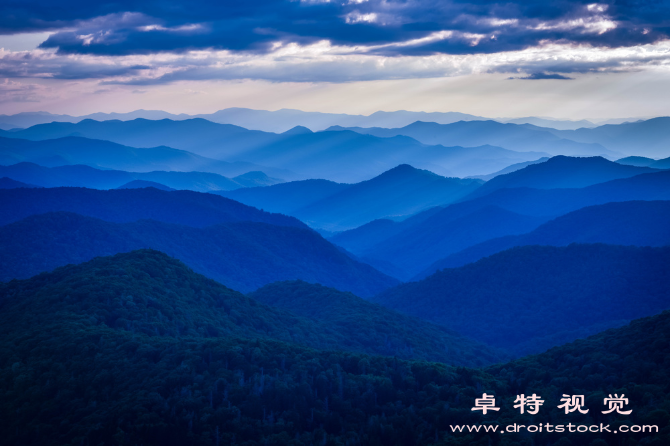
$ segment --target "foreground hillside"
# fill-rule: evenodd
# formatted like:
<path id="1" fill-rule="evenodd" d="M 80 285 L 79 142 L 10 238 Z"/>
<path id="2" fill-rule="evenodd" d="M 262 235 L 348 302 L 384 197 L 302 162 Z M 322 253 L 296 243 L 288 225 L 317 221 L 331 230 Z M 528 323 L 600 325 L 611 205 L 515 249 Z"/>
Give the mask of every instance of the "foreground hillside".
<path id="1" fill-rule="evenodd" d="M 316 323 L 274 310 L 198 276 L 164 255 L 147 250 L 64 268 L 24 281 L 0 285 L 0 428 L 6 445 L 119 444 L 171 445 L 340 444 L 404 445 L 537 444 L 609 444 L 620 437 L 626 444 L 668 444 L 668 404 L 670 313 L 666 313 L 528 358 L 479 370 L 339 351 L 321 351 L 298 346 L 295 342 L 338 348 L 335 334 L 327 327 L 313 332 Z M 655 434 L 515 434 L 501 435 L 452 433 L 454 424 L 568 422 L 591 424 L 657 424 L 661 430 Z M 548 402 L 537 417 L 521 416 L 512 407 L 515 394 L 536 392 Z M 615 392 L 627 394 L 633 411 L 631 416 L 599 414 L 604 394 Z M 565 415 L 555 408 L 562 393 L 583 393 L 590 413 Z M 483 392 L 496 395 L 501 412 L 486 417 L 470 410 Z M 292 339 L 289 344 L 271 338 Z"/>
<path id="2" fill-rule="evenodd" d="M 670 247 L 648 248 L 624 246 L 575 244 L 565 247 L 539 246 L 524 246 L 511 249 L 459 268 L 441 270 L 422 281 L 403 284 L 375 296 L 372 301 L 396 310 L 440 324 L 485 343 L 521 354 L 535 352 L 583 337 L 636 318 L 651 315 L 670 308 Z"/>

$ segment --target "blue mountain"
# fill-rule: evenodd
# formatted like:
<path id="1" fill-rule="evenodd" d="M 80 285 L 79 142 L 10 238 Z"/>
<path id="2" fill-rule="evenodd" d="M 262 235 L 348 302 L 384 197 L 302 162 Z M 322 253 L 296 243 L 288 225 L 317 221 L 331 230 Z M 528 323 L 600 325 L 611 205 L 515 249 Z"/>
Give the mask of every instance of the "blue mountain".
<path id="1" fill-rule="evenodd" d="M 441 269 L 458 267 L 516 246 L 537 245 L 565 246 L 574 243 L 603 243 L 617 245 L 652 246 L 661 246 L 670 245 L 670 201 L 626 201 L 586 207 L 564 215 L 542 225 L 527 234 L 497 238 L 469 247 L 436 262 L 412 280 L 420 280 Z"/>
<path id="2" fill-rule="evenodd" d="M 176 190 L 157 182 L 142 180 L 133 180 L 118 187 L 115 189 L 135 189 L 151 187 L 161 190 L 168 191 Z"/>
<path id="3" fill-rule="evenodd" d="M 146 248 L 158 249 L 181 260 L 196 271 L 237 290 L 248 292 L 275 281 L 299 279 L 357 293 L 366 298 L 398 283 L 370 266 L 353 260 L 314 232 L 305 228 L 274 225 L 260 222 L 236 221 L 199 228 L 150 220 L 144 220 L 128 223 L 113 223 L 68 212 L 57 212 L 37 215 L 0 227 L 0 282 L 18 278 L 27 278 L 63 265 L 82 262 L 97 257 Z"/>
<path id="4" fill-rule="evenodd" d="M 317 179 L 295 181 L 263 187 L 256 187 L 224 192 L 217 192 L 217 194 L 227 197 L 248 205 L 271 212 L 276 212 L 290 215 L 297 210 L 349 188 L 352 185 Z"/>
<path id="5" fill-rule="evenodd" d="M 561 156 L 555 156 L 541 163 L 532 164 L 513 172 L 498 176 L 488 181 L 480 188 L 467 198 L 472 198 L 485 195 L 499 189 L 506 188 L 515 188 L 526 187 L 538 189 L 573 188 L 580 188 L 621 178 L 626 178 L 645 173 L 652 173 L 658 171 L 649 167 L 640 167 L 620 164 L 616 162 L 609 161 L 601 157 L 585 157 L 581 158 Z"/>
<path id="6" fill-rule="evenodd" d="M 441 270 L 421 281 L 402 284 L 375 296 L 372 301 L 392 309 L 442 325 L 485 343 L 519 354 L 535 353 L 624 323 L 632 319 L 657 313 L 670 307 L 670 247 L 661 248 L 603 245 L 587 245 L 573 244 L 566 247 L 540 246 L 523 246 L 504 251 L 463 267 Z"/>
<path id="7" fill-rule="evenodd" d="M 611 150 L 626 154 L 655 158 L 663 158 L 670 155 L 670 117 L 659 117 L 648 120 L 624 123 L 616 125 L 605 125 L 592 128 L 583 128 L 575 130 L 558 130 L 548 129 L 554 134 L 562 138 L 566 138 L 587 144 L 594 143 L 601 144 Z"/>
<path id="8" fill-rule="evenodd" d="M 25 188 L 29 188 L 40 187 L 35 185 L 34 185 L 17 181 L 11 178 L 5 177 L 0 177 L 0 189 L 4 189 Z"/>
<path id="9" fill-rule="evenodd" d="M 53 123 L 37 125 L 17 132 L 0 132 L 0 136 L 33 140 L 45 140 L 75 136 L 110 141 L 128 146 L 148 148 L 165 146 L 188 151 L 200 156 L 231 162 L 248 162 L 299 173 L 304 178 L 322 178 L 342 182 L 357 182 L 373 177 L 404 162 L 446 176 L 466 176 L 501 169 L 515 163 L 533 160 L 547 155 L 543 152 L 518 152 L 488 145 L 473 147 L 446 147 L 439 145 L 426 145 L 408 137 L 380 138 L 348 131 L 312 132 L 301 130 L 278 134 L 250 130 L 226 124 L 218 124 L 201 119 L 193 119 L 178 121 L 165 120 L 155 121 L 137 119 L 132 121 L 102 121 L 85 120 L 78 123 Z M 275 178 L 299 179 L 289 173 L 282 174 L 262 168 L 256 168 Z M 168 170 L 154 167 L 150 170 Z M 204 170 L 192 168 L 180 170 Z M 127 168 L 113 167 L 125 170 L 132 170 Z"/>
<path id="10" fill-rule="evenodd" d="M 0 137 L 0 165 L 10 165 L 22 162 L 30 162 L 48 167 L 80 164 L 98 168 L 120 170 L 135 172 L 164 171 L 179 171 L 184 172 L 195 171 L 216 173 L 228 177 L 233 177 L 252 171 L 263 171 L 275 177 L 296 178 L 293 173 L 242 162 L 232 163 L 207 158 L 182 150 L 165 147 L 138 148 L 120 145 L 112 142 L 71 136 L 61 138 L 36 141 L 14 138 Z"/>
<path id="11" fill-rule="evenodd" d="M 391 129 L 379 128 L 351 128 L 345 129 L 361 133 L 380 137 L 407 136 L 413 138 L 425 144 L 434 145 L 475 147 L 485 145 L 490 145 L 521 152 L 538 151 L 556 155 L 585 156 L 616 156 L 616 152 L 608 149 L 596 142 L 583 143 L 560 137 L 553 133 L 548 129 L 527 124 L 521 125 L 500 123 L 495 121 L 462 121 L 449 124 L 442 124 L 418 121 L 404 127 Z"/>
<path id="12" fill-rule="evenodd" d="M 61 211 L 71 212 L 112 222 L 131 222 L 144 219 L 151 219 L 159 221 L 196 227 L 204 227 L 216 224 L 241 221 L 259 222 L 282 226 L 308 228 L 303 223 L 292 217 L 264 212 L 229 199 L 212 194 L 187 191 L 163 191 L 153 188 L 110 190 L 101 190 L 69 187 L 64 188 L 8 189 L 0 190 L 0 226 L 20 220 L 32 215 Z"/>
<path id="13" fill-rule="evenodd" d="M 290 213 L 309 225 L 332 231 L 351 229 L 376 219 L 392 217 L 404 218 L 432 207 L 449 204 L 467 195 L 481 186 L 481 180 L 453 178 L 446 178 L 425 170 L 416 169 L 409 165 L 400 165 L 370 180 L 355 184 L 341 191 Z"/>

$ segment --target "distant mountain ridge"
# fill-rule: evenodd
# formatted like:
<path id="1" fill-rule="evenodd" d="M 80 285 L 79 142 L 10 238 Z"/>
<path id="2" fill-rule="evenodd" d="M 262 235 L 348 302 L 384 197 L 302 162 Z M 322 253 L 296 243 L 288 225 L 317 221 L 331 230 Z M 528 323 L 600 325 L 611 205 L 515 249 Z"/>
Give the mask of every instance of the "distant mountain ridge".
<path id="1" fill-rule="evenodd" d="M 628 247 L 597 244 L 593 245 L 572 244 L 566 247 L 538 246 L 524 246 L 507 250 L 462 267 L 442 270 L 421 281 L 403 284 L 382 293 L 371 300 L 387 307 L 440 324 L 493 346 L 524 354 L 537 352 L 620 324 L 624 321 L 655 314 L 670 307 L 670 248 Z"/>
<path id="2" fill-rule="evenodd" d="M 261 171 L 278 178 L 294 179 L 298 177 L 292 172 L 265 167 L 250 163 L 240 162 L 227 162 L 203 157 L 189 152 L 168 147 L 135 148 L 108 141 L 92 139 L 75 136 L 67 136 L 62 138 L 33 141 L 13 137 L 9 138 L 0 136 L 0 165 L 11 165 L 22 162 L 30 162 L 47 167 L 82 164 L 97 168 L 119 170 L 134 172 L 171 171 L 186 172 L 195 171 L 216 173 L 228 177 L 234 177 L 252 171 Z"/>
<path id="3" fill-rule="evenodd" d="M 469 247 L 436 262 L 411 280 L 420 280 L 441 269 L 458 267 L 477 261 L 482 258 L 517 246 L 536 245 L 564 246 L 574 243 L 601 243 L 630 246 L 652 246 L 656 247 L 670 245 L 670 201 L 624 201 L 586 207 L 569 213 L 543 224 L 529 233 L 520 235 L 511 235 L 486 241 Z"/>
<path id="4" fill-rule="evenodd" d="M 380 218 L 404 218 L 432 207 L 446 205 L 468 195 L 482 185 L 482 180 L 453 178 L 446 178 L 425 170 L 417 169 L 409 165 L 401 164 L 369 180 L 353 184 L 343 184 L 319 180 L 310 180 L 286 183 L 260 188 L 255 188 L 219 193 L 222 195 L 252 206 L 294 216 L 312 227 L 333 231 L 339 231 L 356 227 Z"/>
<path id="5" fill-rule="evenodd" d="M 357 182 L 368 179 L 400 164 L 408 163 L 444 176 L 467 176 L 504 168 L 511 164 L 538 159 L 548 154 L 543 152 L 527 151 L 521 152 L 488 145 L 470 147 L 427 145 L 407 136 L 382 138 L 349 131 L 301 132 L 278 134 L 248 130 L 237 126 L 213 123 L 202 119 L 194 119 L 179 121 L 166 120 L 154 121 L 137 119 L 132 121 L 97 121 L 87 120 L 76 123 L 49 123 L 14 132 L 0 132 L 0 136 L 9 139 L 41 140 L 43 144 L 53 146 L 61 138 L 84 137 L 90 139 L 110 141 L 130 147 L 148 148 L 134 150 L 139 152 L 163 146 L 190 152 L 192 157 L 201 156 L 208 160 L 197 159 L 200 164 L 212 164 L 212 159 L 218 160 L 227 167 L 232 167 L 222 162 L 256 166 L 247 170 L 260 170 L 273 177 L 287 179 L 321 178 L 341 182 Z M 179 169 L 212 171 L 228 176 L 236 176 L 223 172 L 200 168 L 194 165 L 197 160 L 190 160 L 191 167 Z M 9 164 L 19 161 L 34 161 L 12 153 Z M 133 168 L 107 165 L 103 167 L 125 170 L 140 170 Z M 169 170 L 163 168 L 153 167 L 145 170 Z M 59 164 L 69 164 L 60 157 Z M 171 149 L 173 154 L 185 154 Z"/>
<path id="6" fill-rule="evenodd" d="M 102 120 L 130 120 L 139 118 L 156 120 L 163 119 L 182 120 L 196 118 L 202 118 L 217 123 L 238 125 L 246 128 L 279 133 L 285 132 L 297 126 L 304 126 L 314 131 L 323 130 L 333 125 L 371 127 L 402 127 L 418 120 L 445 124 L 459 121 L 480 120 L 488 120 L 488 118 L 457 112 L 442 112 L 378 111 L 368 116 L 360 115 L 326 113 L 284 109 L 273 111 L 257 110 L 245 108 L 228 108 L 209 114 L 174 114 L 157 110 L 138 110 L 127 113 L 95 113 L 77 117 L 68 115 L 51 114 L 46 112 L 22 113 L 11 115 L 0 115 L 0 124 L 4 124 L 7 128 L 26 128 L 34 125 L 52 122 L 78 122 L 85 119 Z M 528 117 L 526 118 L 499 118 L 498 122 L 527 123 L 559 129 L 571 129 L 596 126 L 588 120 L 573 121 Z"/>
<path id="7" fill-rule="evenodd" d="M 163 191 L 151 188 L 138 189 L 100 190 L 70 187 L 66 188 L 0 189 L 0 225 L 5 225 L 25 218 L 32 215 L 62 211 L 75 213 L 112 222 L 121 223 L 147 219 L 196 227 L 204 227 L 222 223 L 245 221 L 259 222 L 288 227 L 308 228 L 304 224 L 295 218 L 279 214 L 271 214 L 223 197 L 211 194 L 188 191 Z"/>
<path id="8" fill-rule="evenodd" d="M 515 171 L 497 176 L 488 181 L 468 197 L 469 199 L 485 195 L 499 189 L 526 187 L 538 189 L 581 188 L 617 179 L 627 178 L 646 173 L 658 172 L 658 170 L 647 167 L 628 166 L 607 160 L 601 157 L 576 157 L 556 156 L 540 163 L 533 163 Z"/>
<path id="9" fill-rule="evenodd" d="M 455 178 L 446 178 L 425 170 L 416 169 L 409 165 L 402 164 L 370 180 L 355 184 L 341 191 L 295 211 L 291 214 L 307 224 L 328 230 L 337 230 L 350 229 L 380 218 L 393 217 L 403 218 L 432 207 L 448 204 L 467 195 L 481 186 L 481 181 Z"/>
<path id="10" fill-rule="evenodd" d="M 44 187 L 85 187 L 99 189 L 109 189 L 118 188 L 130 182 L 137 181 L 155 182 L 171 189 L 189 190 L 201 192 L 208 192 L 224 190 L 229 190 L 262 185 L 279 184 L 281 180 L 271 178 L 261 172 L 251 172 L 232 178 L 228 178 L 218 174 L 207 172 L 181 172 L 171 171 L 133 172 L 105 169 L 98 169 L 85 165 L 70 165 L 58 166 L 50 168 L 27 162 L 22 162 L 8 166 L 0 166 L 0 175 Z"/>
<path id="11" fill-rule="evenodd" d="M 371 234 L 363 227 L 329 237 L 336 244 L 341 243 L 344 248 L 384 272 L 406 280 L 426 269 L 433 263 L 470 246 L 490 239 L 529 232 L 544 222 L 584 207 L 608 203 L 638 200 L 670 200 L 670 171 L 660 171 L 605 182 L 582 188 L 558 189 L 502 188 L 480 197 L 475 197 L 432 210 L 423 219 L 422 212 L 400 224 L 391 222 L 380 227 L 370 228 Z M 396 269 L 386 269 L 378 260 L 392 263 Z M 399 276 L 397 268 L 405 271 Z"/>
<path id="12" fill-rule="evenodd" d="M 553 155 L 584 156 L 603 156 L 616 157 L 617 153 L 596 142 L 577 142 L 560 136 L 543 128 L 530 125 L 505 124 L 489 120 L 487 121 L 461 121 L 449 124 L 442 124 L 418 121 L 404 127 L 388 129 L 384 128 L 331 128 L 331 130 L 346 130 L 381 137 L 408 136 L 424 144 L 435 145 L 473 147 L 485 145 L 490 145 L 520 152 L 544 152 Z"/>
<path id="13" fill-rule="evenodd" d="M 29 277 L 67 264 L 84 262 L 97 257 L 146 248 L 159 250 L 181 260 L 196 271 L 239 291 L 248 292 L 275 281 L 300 279 L 309 282 L 322 284 L 368 297 L 398 283 L 368 265 L 354 261 L 313 231 L 305 228 L 280 226 L 257 222 L 234 221 L 198 228 L 149 220 L 124 223 L 115 223 L 67 212 L 57 212 L 30 216 L 23 220 L 0 227 L 0 281 Z"/>

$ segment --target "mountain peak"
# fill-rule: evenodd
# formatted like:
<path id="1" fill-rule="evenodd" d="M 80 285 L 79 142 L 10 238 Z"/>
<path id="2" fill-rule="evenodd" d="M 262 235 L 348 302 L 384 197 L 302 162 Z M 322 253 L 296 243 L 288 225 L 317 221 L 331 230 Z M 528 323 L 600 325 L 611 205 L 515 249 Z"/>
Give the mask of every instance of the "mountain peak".
<path id="1" fill-rule="evenodd" d="M 285 132 L 282 133 L 282 135 L 288 135 L 286 136 L 294 135 L 309 134 L 313 133 L 309 128 L 299 125 L 298 125 Z"/>

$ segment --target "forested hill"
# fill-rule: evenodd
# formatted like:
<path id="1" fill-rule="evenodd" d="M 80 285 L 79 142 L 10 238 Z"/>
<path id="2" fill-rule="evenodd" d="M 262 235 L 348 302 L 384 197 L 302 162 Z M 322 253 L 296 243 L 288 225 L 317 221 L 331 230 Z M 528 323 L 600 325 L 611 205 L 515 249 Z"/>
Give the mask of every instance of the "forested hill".
<path id="1" fill-rule="evenodd" d="M 510 357 L 501 352 L 495 356 L 491 356 L 491 351 L 480 346 L 452 331 L 424 320 L 393 311 L 381 306 L 367 301 L 351 293 L 343 292 L 317 284 L 312 284 L 301 281 L 286 281 L 269 284 L 248 295 L 254 299 L 265 304 L 288 311 L 293 314 L 326 323 L 330 327 L 348 335 L 354 340 L 363 344 L 387 345 L 388 349 L 385 354 L 392 356 L 399 356 L 398 351 L 404 349 L 430 351 L 443 350 L 445 358 L 441 361 L 449 363 L 448 357 L 453 349 L 459 350 L 459 356 L 473 354 L 468 360 L 472 363 L 479 361 L 494 363 Z M 426 343 L 432 343 L 432 347 L 427 347 Z"/>
<path id="2" fill-rule="evenodd" d="M 346 327 L 332 326 L 315 318 L 309 319 L 295 316 L 283 310 L 267 306 L 192 271 L 181 262 L 155 250 L 139 250 L 109 257 L 100 257 L 79 265 L 69 265 L 27 280 L 8 282 L 0 285 L 3 297 L 1 313 L 17 318 L 19 314 L 28 328 L 54 323 L 53 314 L 60 314 L 59 318 L 121 330 L 140 335 L 175 338 L 186 337 L 202 338 L 235 336 L 253 338 L 271 338 L 316 348 L 365 352 L 375 354 L 390 354 L 403 358 L 436 360 L 462 365 L 483 365 L 495 362 L 504 357 L 479 344 L 445 329 L 423 330 L 424 335 L 437 336 L 433 339 L 423 339 L 417 334 L 402 340 L 395 334 L 396 345 L 391 345 L 388 339 L 393 327 L 374 327 L 370 330 L 383 330 L 374 338 L 362 338 L 352 339 Z"/>
<path id="3" fill-rule="evenodd" d="M 271 214 L 217 195 L 187 191 L 163 191 L 153 188 L 109 190 L 100 190 L 64 187 L 66 188 L 0 189 L 0 225 L 4 225 L 24 218 L 31 215 L 59 211 L 72 212 L 113 222 L 128 222 L 143 219 L 149 219 L 198 227 L 233 221 L 248 221 L 263 222 L 283 226 L 308 227 L 296 219 L 279 214 Z"/>
<path id="4" fill-rule="evenodd" d="M 336 351 L 320 351 L 268 339 L 263 334 L 254 339 L 212 335 L 219 314 L 221 330 L 251 333 L 286 329 L 295 337 L 303 336 L 306 322 L 269 309 L 210 281 L 200 280 L 174 260 L 152 251 L 140 251 L 64 268 L 23 281 L 0 285 L 0 427 L 5 445 L 37 445 L 90 444 L 103 445 L 136 444 L 170 446 L 195 445 L 319 444 L 334 445 L 480 445 L 567 444 L 577 445 L 628 444 L 664 445 L 670 443 L 669 386 L 670 313 L 664 313 L 539 355 L 481 370 Z M 598 424 L 658 424 L 659 434 L 514 434 L 453 434 L 449 426 L 460 424 L 512 424 L 540 422 Z M 511 406 L 518 393 L 537 393 L 547 401 L 537 416 L 521 415 Z M 618 391 L 630 399 L 631 416 L 601 414 L 603 396 Z M 563 415 L 557 406 L 562 393 L 584 394 L 590 413 Z M 470 410 L 484 391 L 495 396 L 501 412 L 485 416 Z M 263 324 L 263 315 L 275 314 L 272 327 Z M 328 334 L 312 333 L 314 343 Z"/>
<path id="5" fill-rule="evenodd" d="M 98 256 L 110 255 L 145 248 L 160 250 L 182 261 L 197 272 L 239 291 L 248 292 L 275 281 L 299 279 L 331 286 L 341 290 L 354 292 L 363 297 L 369 297 L 399 282 L 379 272 L 370 266 L 356 261 L 325 240 L 317 233 L 307 228 L 280 226 L 257 222 L 231 222 L 200 228 L 148 220 L 126 223 L 114 223 L 66 212 L 56 212 L 30 216 L 17 222 L 0 227 L 0 282 L 16 278 L 21 279 L 71 263 L 80 263 Z"/>
<path id="6" fill-rule="evenodd" d="M 372 301 L 396 310 L 440 324 L 493 346 L 509 349 L 521 354 L 536 352 L 583 337 L 636 318 L 651 315 L 670 308 L 670 247 L 655 248 L 593 244 L 573 244 L 566 247 L 538 246 L 526 246 L 513 248 L 458 268 L 444 269 L 421 281 L 402 284 L 375 296 Z"/>

